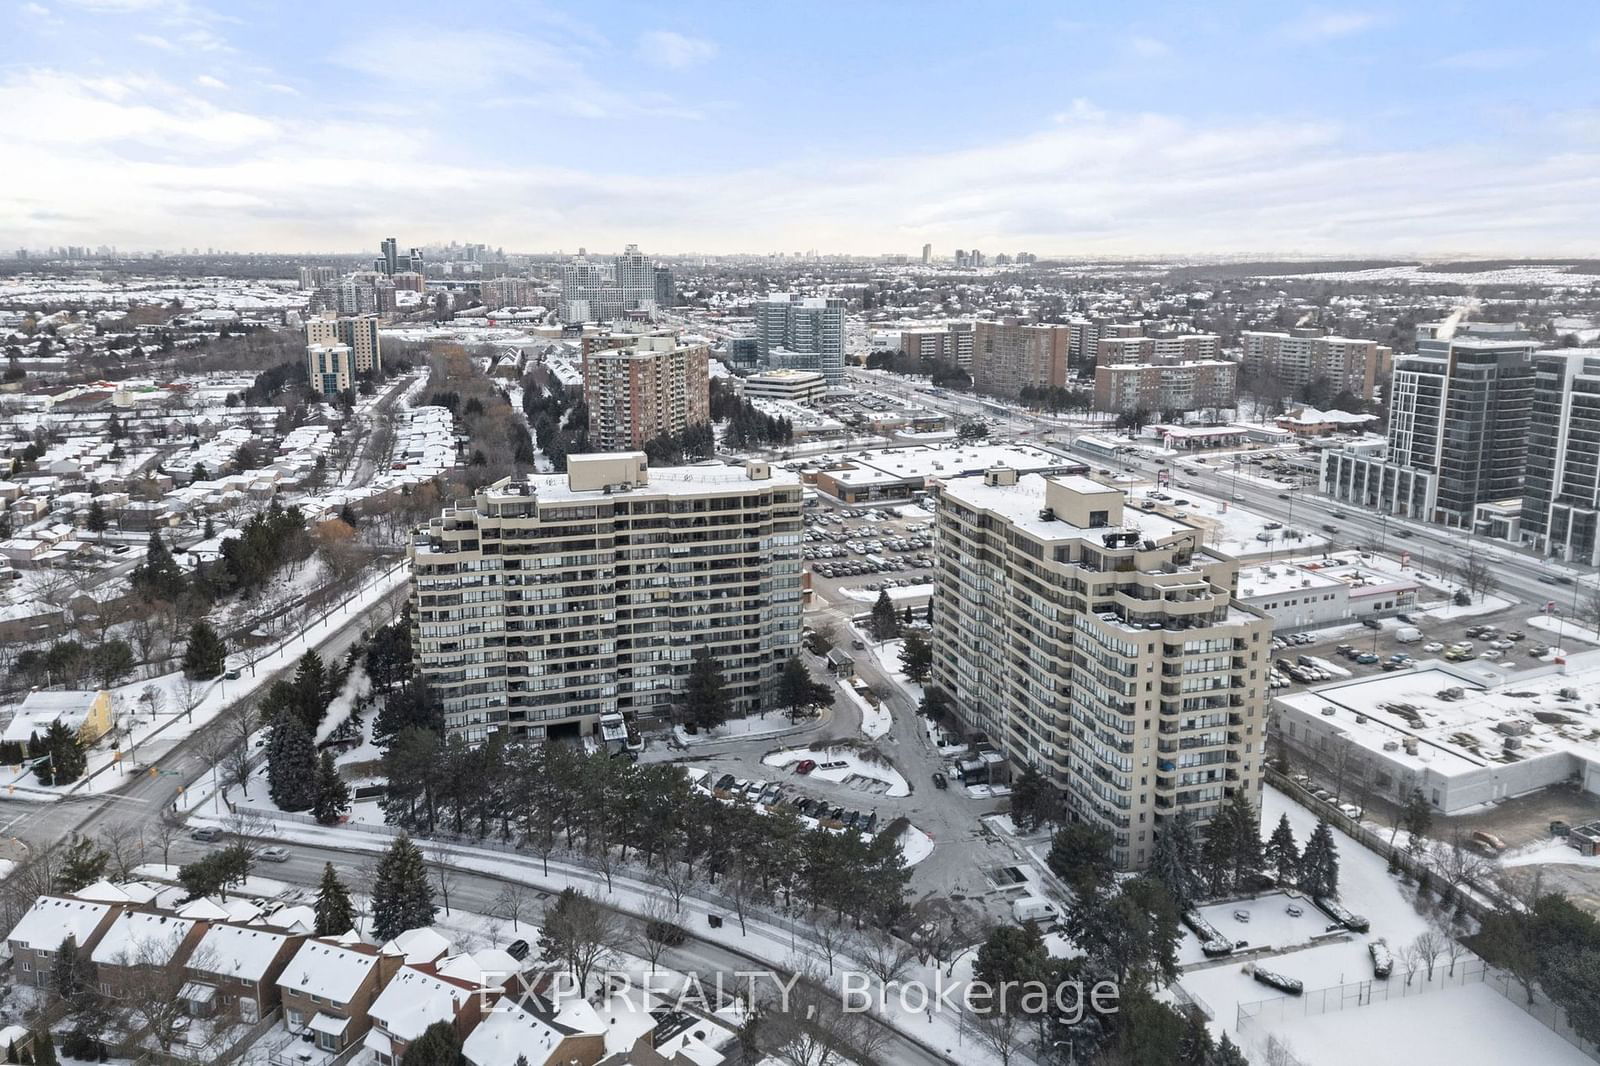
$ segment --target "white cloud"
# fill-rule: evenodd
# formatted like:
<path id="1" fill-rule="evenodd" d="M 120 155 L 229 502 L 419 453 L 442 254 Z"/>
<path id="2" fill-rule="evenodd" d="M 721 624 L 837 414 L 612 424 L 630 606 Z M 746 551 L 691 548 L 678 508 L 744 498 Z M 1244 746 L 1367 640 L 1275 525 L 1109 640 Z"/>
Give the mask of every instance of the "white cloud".
<path id="1" fill-rule="evenodd" d="M 133 36 L 133 40 L 151 47 L 170 52 L 177 50 L 177 46 L 166 38 L 156 34 L 146 33 L 138 33 Z"/>
<path id="2" fill-rule="evenodd" d="M 1152 37 L 1140 35 L 1131 38 L 1128 42 L 1129 49 L 1137 56 L 1143 58 L 1156 58 L 1163 57 L 1171 53 L 1172 49 L 1167 43 Z"/>
<path id="3" fill-rule="evenodd" d="M 1340 38 L 1363 32 L 1382 23 L 1384 19 L 1377 14 L 1363 11 L 1343 11 L 1313 10 L 1279 27 L 1279 36 L 1292 41 L 1310 42 Z"/>
<path id="4" fill-rule="evenodd" d="M 219 90 L 226 90 L 230 87 L 224 81 L 209 75 L 200 75 L 195 78 L 195 83 L 202 87 Z"/>
<path id="5" fill-rule="evenodd" d="M 289 97 L 277 99 L 304 114 L 257 113 L 218 104 L 194 89 L 151 78 L 71 76 L 52 70 L 0 75 L 0 113 L 31 116 L 8 133 L 8 149 L 30 165 L 10 171 L 0 203 L 0 233 L 26 244 L 92 241 L 147 248 L 193 243 L 282 250 L 362 247 L 379 231 L 412 233 L 415 241 L 451 238 L 461 218 L 492 218 L 495 243 L 522 250 L 635 241 L 660 250 L 728 251 L 800 246 L 868 252 L 934 243 L 1088 255 L 1205 252 L 1583 254 L 1600 223 L 1600 150 L 1592 141 L 1549 131 L 1544 151 L 1481 137 L 1462 144 L 1376 151 L 1357 147 L 1360 130 L 1331 123 L 1260 120 L 1204 122 L 1157 114 L 1109 112 L 1080 100 L 1040 132 L 936 153 L 775 157 L 763 168 L 660 171 L 648 164 L 630 172 L 622 157 L 553 166 L 548 155 L 507 140 L 484 157 L 442 148 L 410 109 L 336 123 Z"/>
<path id="6" fill-rule="evenodd" d="M 51 13 L 49 9 L 38 3 L 29 2 L 21 5 L 20 10 L 24 13 L 34 17 L 49 18 Z"/>
<path id="7" fill-rule="evenodd" d="M 1507 47 L 1470 50 L 1442 57 L 1433 64 L 1437 67 L 1476 71 L 1498 71 L 1526 65 L 1539 57 L 1540 53 L 1537 49 Z"/>
<path id="8" fill-rule="evenodd" d="M 708 61 L 716 55 L 718 50 L 714 42 L 701 38 L 692 37 L 669 30 L 659 30 L 642 33 L 638 45 L 639 54 L 648 62 L 673 70 L 684 70 Z"/>

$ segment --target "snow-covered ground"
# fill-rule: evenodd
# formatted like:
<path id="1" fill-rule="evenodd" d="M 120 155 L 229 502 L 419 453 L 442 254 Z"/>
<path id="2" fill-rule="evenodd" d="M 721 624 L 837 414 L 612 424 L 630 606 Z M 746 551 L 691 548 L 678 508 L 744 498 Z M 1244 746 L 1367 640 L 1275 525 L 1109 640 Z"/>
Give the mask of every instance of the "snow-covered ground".
<path id="1" fill-rule="evenodd" d="M 892 717 L 886 705 L 874 706 L 851 685 L 846 683 L 840 685 L 846 698 L 856 705 L 860 713 L 861 721 L 860 732 L 870 740 L 876 740 L 888 734 L 892 728 Z"/>
<path id="2" fill-rule="evenodd" d="M 803 748 L 786 749 L 767 755 L 763 760 L 764 764 L 776 767 L 787 767 L 806 759 L 814 761 L 818 766 L 810 773 L 811 777 L 831 782 L 845 784 L 853 790 L 898 797 L 910 796 L 910 788 L 902 775 L 888 762 L 868 758 L 858 749 L 847 747 L 821 749 Z"/>
<path id="3" fill-rule="evenodd" d="M 892 588 L 888 591 L 891 602 L 900 603 L 928 599 L 933 593 L 933 583 L 923 583 Z M 875 602 L 879 595 L 878 591 L 862 587 L 841 587 L 839 591 L 846 596 L 856 600 Z"/>

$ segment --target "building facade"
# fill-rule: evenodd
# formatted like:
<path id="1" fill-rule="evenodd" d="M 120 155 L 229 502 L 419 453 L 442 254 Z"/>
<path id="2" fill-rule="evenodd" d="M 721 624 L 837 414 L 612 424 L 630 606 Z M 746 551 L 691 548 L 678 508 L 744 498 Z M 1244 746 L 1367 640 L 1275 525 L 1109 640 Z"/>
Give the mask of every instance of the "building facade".
<path id="1" fill-rule="evenodd" d="M 1016 398 L 1024 387 L 1065 386 L 1068 344 L 1071 336 L 1070 328 L 1063 325 L 1022 324 L 1014 318 L 998 321 L 980 321 L 975 324 L 971 370 L 975 390 L 992 395 Z"/>
<path id="2" fill-rule="evenodd" d="M 774 294 L 755 304 L 756 334 L 762 367 L 769 369 L 813 370 L 822 373 L 830 386 L 844 383 L 844 337 L 845 301 L 838 298 L 802 297 L 791 294 Z"/>
<path id="3" fill-rule="evenodd" d="M 704 342 L 681 343 L 673 336 L 646 335 L 625 347 L 595 347 L 583 354 L 583 370 L 591 443 L 601 451 L 627 451 L 640 448 L 649 440 L 709 421 L 709 346 Z"/>
<path id="4" fill-rule="evenodd" d="M 1241 335 L 1241 366 L 1248 375 L 1275 374 L 1287 387 L 1301 388 L 1321 379 L 1327 381 L 1335 391 L 1348 391 L 1366 400 L 1373 400 L 1375 387 L 1390 370 L 1393 350 L 1374 341 L 1331 336 L 1298 336 L 1283 332 L 1243 331 Z"/>
<path id="5" fill-rule="evenodd" d="M 1339 500 L 1454 526 L 1468 526 L 1479 504 L 1521 500 L 1534 393 L 1533 341 L 1460 337 L 1418 338 L 1416 354 L 1396 358 L 1389 390 L 1388 448 L 1384 458 L 1338 452 L 1322 453 L 1322 491 Z"/>
<path id="6" fill-rule="evenodd" d="M 307 344 L 306 352 L 308 383 L 313 390 L 325 396 L 336 396 L 355 387 L 356 378 L 351 347 L 341 344 Z"/>
<path id="7" fill-rule="evenodd" d="M 924 363 L 947 363 L 971 370 L 975 336 L 973 322 L 959 322 L 936 328 L 922 328 L 901 330 L 901 354 Z"/>
<path id="8" fill-rule="evenodd" d="M 1600 564 L 1600 348 L 1539 351 L 1533 358 L 1534 382 L 1520 525 L 1521 535 L 1547 554 L 1592 565 Z"/>
<path id="9" fill-rule="evenodd" d="M 563 268 L 560 318 L 567 323 L 593 321 L 604 322 L 622 318 L 629 312 L 653 312 L 657 305 L 657 276 L 654 261 L 639 252 L 637 245 L 629 244 L 623 254 L 613 257 L 608 263 L 594 262 L 581 254 Z"/>
<path id="10" fill-rule="evenodd" d="M 1217 359 L 1219 352 L 1219 339 L 1216 335 L 1202 334 L 1182 334 L 1156 337 L 1138 336 L 1111 336 L 1099 338 L 1096 345 L 1096 364 L 1138 363 L 1151 364 Z"/>
<path id="11" fill-rule="evenodd" d="M 308 345 L 343 345 L 350 348 L 355 373 L 367 373 L 381 370 L 381 347 L 378 315 L 372 314 L 357 316 L 339 316 L 325 315 L 308 319 L 306 323 L 306 341 Z"/>
<path id="12" fill-rule="evenodd" d="M 654 717 L 670 714 L 681 693 L 694 653 L 704 647 L 718 664 L 738 714 L 769 706 L 783 664 L 800 648 L 802 491 L 798 477 L 760 463 L 649 470 L 642 452 L 571 456 L 566 474 L 503 480 L 448 508 L 414 539 L 412 550 L 414 640 L 423 679 L 442 704 L 447 732 L 475 743 L 497 730 L 521 738 L 577 736 L 594 731 L 602 715 Z"/>
<path id="13" fill-rule="evenodd" d="M 790 370 L 771 370 L 755 373 L 743 379 L 743 394 L 750 399 L 771 399 L 806 404 L 814 403 L 823 397 L 827 388 L 826 380 L 819 372 Z"/>
<path id="14" fill-rule="evenodd" d="M 1122 869 L 1143 868 L 1164 823 L 1185 811 L 1203 823 L 1237 790 L 1259 801 L 1270 629 L 1267 617 L 1232 600 L 1237 565 L 1202 553 L 1200 531 L 1177 520 L 1146 514 L 1125 516 L 1121 492 L 1080 476 L 1047 477 L 1001 468 L 935 485 L 937 568 L 934 596 L 934 683 L 949 696 L 954 713 L 969 733 L 980 734 L 1016 766 L 1035 766 L 1059 789 L 1073 817 L 1112 833 L 1114 862 Z"/>
<path id="15" fill-rule="evenodd" d="M 1225 359 L 1172 363 L 1099 365 L 1095 371 L 1094 408 L 1099 411 L 1120 413 L 1176 411 L 1183 412 L 1212 408 L 1232 408 L 1236 405 L 1238 365 Z"/>

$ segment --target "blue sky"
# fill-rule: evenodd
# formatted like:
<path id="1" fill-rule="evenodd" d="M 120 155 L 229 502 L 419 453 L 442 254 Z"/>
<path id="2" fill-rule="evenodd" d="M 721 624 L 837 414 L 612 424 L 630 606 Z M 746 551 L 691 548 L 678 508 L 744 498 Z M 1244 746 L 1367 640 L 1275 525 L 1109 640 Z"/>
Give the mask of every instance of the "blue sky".
<path id="1" fill-rule="evenodd" d="M 0 141 L 16 164 L 0 165 L 0 246 L 86 243 L 145 248 L 203 245 L 254 250 L 359 250 L 393 232 L 406 243 L 474 239 L 525 251 L 617 248 L 630 240 L 656 252 L 835 250 L 866 253 L 962 247 L 1055 254 L 1600 254 L 1600 3 L 1414 0 L 1359 6 L 1252 2 L 1168 3 L 475 3 L 471 5 L 162 0 L 0 0 Z"/>

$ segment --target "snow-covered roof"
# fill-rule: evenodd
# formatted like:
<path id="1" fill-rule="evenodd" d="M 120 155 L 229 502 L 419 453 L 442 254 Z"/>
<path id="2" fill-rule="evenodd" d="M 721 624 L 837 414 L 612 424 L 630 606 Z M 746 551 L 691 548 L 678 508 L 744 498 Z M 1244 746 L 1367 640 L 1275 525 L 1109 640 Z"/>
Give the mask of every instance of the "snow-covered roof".
<path id="1" fill-rule="evenodd" d="M 515 1066 L 519 1055 L 525 1055 L 530 1063 L 542 1066 L 566 1036 L 577 1034 L 600 1034 L 607 1029 L 591 1005 L 580 999 L 566 1005 L 554 1015 L 537 1014 L 516 1003 L 502 999 L 483 1018 L 463 1044 L 462 1051 L 467 1060 L 476 1066 Z M 607 1051 L 612 1051 L 608 1036 Z"/>
<path id="2" fill-rule="evenodd" d="M 338 1004 L 347 1003 L 379 961 L 376 952 L 362 945 L 346 947 L 320 940 L 311 940 L 302 945 L 278 980 L 278 987 L 324 998 Z"/>
<path id="3" fill-rule="evenodd" d="M 383 945 L 379 951 L 385 955 L 403 954 L 408 965 L 434 962 L 449 952 L 453 946 L 452 941 L 429 926 L 405 931 Z"/>
<path id="4" fill-rule="evenodd" d="M 208 974 L 245 981 L 260 981 L 285 943 L 293 939 L 290 935 L 269 929 L 230 925 L 215 925 L 208 930 L 197 946 L 191 968 Z"/>
<path id="5" fill-rule="evenodd" d="M 195 920 L 163 913 L 136 911 L 127 911 L 115 920 L 93 951 L 92 960 L 99 965 L 165 965 L 174 961 L 177 951 L 195 925 Z"/>
<path id="6" fill-rule="evenodd" d="M 476 991 L 476 985 L 447 978 L 426 970 L 408 965 L 401 967 L 385 986 L 369 1009 L 369 1015 L 392 1037 L 406 1042 L 415 1039 L 430 1025 L 438 1021 L 453 1020 L 462 1007 Z"/>
<path id="7" fill-rule="evenodd" d="M 34 950 L 55 951 L 65 939 L 72 936 L 78 944 L 83 944 L 112 909 L 109 904 L 69 898 L 47 896 L 39 898 L 6 937 L 10 944 Z"/>

